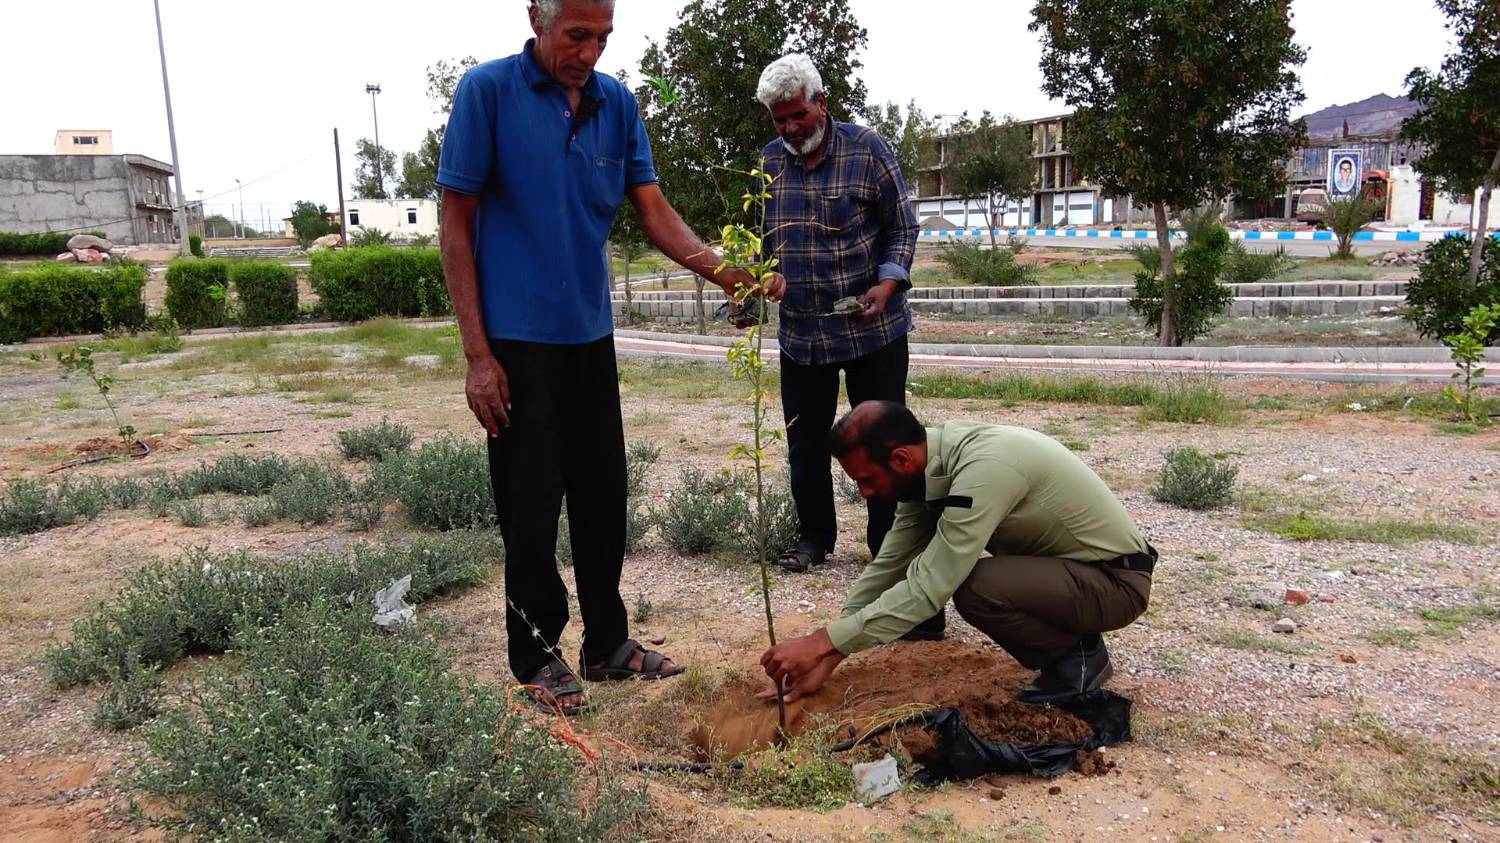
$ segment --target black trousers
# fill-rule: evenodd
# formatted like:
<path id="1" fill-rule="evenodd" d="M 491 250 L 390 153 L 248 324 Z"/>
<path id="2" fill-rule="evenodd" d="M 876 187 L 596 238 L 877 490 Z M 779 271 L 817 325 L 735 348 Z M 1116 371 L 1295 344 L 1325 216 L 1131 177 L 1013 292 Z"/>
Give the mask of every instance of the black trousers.
<path id="1" fill-rule="evenodd" d="M 619 591 L 626 532 L 626 459 L 613 337 L 606 337 L 590 344 L 566 345 L 492 339 L 490 347 L 507 374 L 512 399 L 511 426 L 489 440 L 489 462 L 499 524 L 506 551 L 504 575 L 509 664 L 518 681 L 526 682 L 553 657 L 569 616 L 567 590 L 555 557 L 561 503 L 567 497 L 574 572 L 583 625 L 583 658 L 593 664 L 605 659 L 628 638 L 627 612 Z"/>
<path id="2" fill-rule="evenodd" d="M 909 358 L 907 337 L 903 336 L 874 352 L 845 362 L 819 365 L 802 365 L 783 356 L 781 360 L 781 394 L 787 433 L 791 488 L 800 521 L 801 540 L 813 543 L 827 552 L 834 550 L 837 528 L 827 437 L 838 411 L 839 373 L 844 373 L 850 407 L 868 400 L 886 400 L 904 404 Z M 894 502 L 869 501 L 866 540 L 873 557 L 894 521 Z"/>

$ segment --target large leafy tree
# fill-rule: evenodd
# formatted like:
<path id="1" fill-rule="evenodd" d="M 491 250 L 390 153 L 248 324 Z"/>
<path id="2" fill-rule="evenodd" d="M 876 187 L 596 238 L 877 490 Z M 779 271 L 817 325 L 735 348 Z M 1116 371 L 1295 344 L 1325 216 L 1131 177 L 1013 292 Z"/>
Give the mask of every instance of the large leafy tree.
<path id="1" fill-rule="evenodd" d="M 1031 27 L 1043 37 L 1043 91 L 1074 108 L 1067 141 L 1082 174 L 1107 191 L 1152 206 L 1162 261 L 1163 312 L 1158 333 L 1162 345 L 1180 344 L 1175 322 L 1174 268 L 1168 235 L 1168 208 L 1183 210 L 1234 193 L 1260 198 L 1275 196 L 1283 186 L 1282 161 L 1303 143 L 1305 127 L 1291 119 L 1291 111 L 1303 100 L 1295 68 L 1305 60 L 1306 51 L 1293 43 L 1289 0 L 1037 0 Z"/>
<path id="2" fill-rule="evenodd" d="M 291 225 L 301 247 L 305 249 L 315 240 L 330 233 L 333 227 L 326 218 L 326 207 L 315 204 L 309 201 L 298 201 L 294 206 L 291 216 Z"/>
<path id="3" fill-rule="evenodd" d="M 913 190 L 917 188 L 920 168 L 930 163 L 924 159 L 937 132 L 936 121 L 925 114 L 913 100 L 907 103 L 904 114 L 899 104 L 892 102 L 870 106 L 863 116 L 863 122 L 877 132 L 891 147 L 908 187 Z"/>
<path id="4" fill-rule="evenodd" d="M 966 199 L 983 198 L 987 202 L 991 243 L 995 245 L 995 230 L 999 225 L 999 216 L 1006 198 L 1019 199 L 1030 196 L 1035 187 L 1037 166 L 1032 154 L 1032 140 L 1029 128 L 1015 123 L 1008 118 L 999 120 L 986 111 L 976 123 L 965 118 L 956 125 L 950 135 L 950 146 L 953 162 L 944 173 L 953 191 Z"/>
<path id="5" fill-rule="evenodd" d="M 402 154 L 398 193 L 404 197 L 441 200 L 441 188 L 436 183 L 445 126 L 440 125 L 427 131 L 416 152 Z M 468 56 L 452 60 L 440 60 L 428 67 L 426 93 L 434 108 L 434 112 L 445 117 L 451 112 L 453 98 L 462 75 L 479 62 L 474 56 Z"/>
<path id="6" fill-rule="evenodd" d="M 362 138 L 357 141 L 355 154 L 357 165 L 353 190 L 354 197 L 364 199 L 385 199 L 391 198 L 385 186 L 385 179 L 394 177 L 396 162 L 395 153 L 388 148 L 376 146 L 374 142 L 367 138 Z"/>
<path id="7" fill-rule="evenodd" d="M 639 67 L 646 82 L 635 89 L 644 113 L 663 190 L 690 226 L 699 231 L 717 230 L 729 199 L 737 210 L 742 190 L 721 168 L 749 169 L 757 163 L 761 150 L 775 135 L 766 109 L 755 100 L 756 85 L 765 66 L 789 52 L 806 52 L 820 70 L 834 119 L 847 122 L 865 111 L 866 89 L 855 74 L 862 65 L 857 56 L 866 43 L 866 32 L 851 13 L 848 0 L 783 0 L 777 4 L 754 0 L 691 0 L 664 39 L 650 43 Z M 651 80 L 668 80 L 670 85 L 653 84 Z M 667 90 L 675 100 L 666 103 Z"/>
<path id="8" fill-rule="evenodd" d="M 1500 5 L 1490 0 L 1436 0 L 1456 38 L 1456 46 L 1436 72 L 1417 67 L 1407 76 L 1408 97 L 1422 104 L 1422 110 L 1403 122 L 1402 137 L 1425 147 L 1419 164 L 1424 175 L 1433 177 L 1447 192 L 1471 197 L 1477 189 L 1481 194 L 1474 225 L 1468 275 L 1471 284 L 1477 284 L 1482 262 L 1482 246 L 1488 223 L 1488 206 L 1495 186 L 1500 182 Z"/>

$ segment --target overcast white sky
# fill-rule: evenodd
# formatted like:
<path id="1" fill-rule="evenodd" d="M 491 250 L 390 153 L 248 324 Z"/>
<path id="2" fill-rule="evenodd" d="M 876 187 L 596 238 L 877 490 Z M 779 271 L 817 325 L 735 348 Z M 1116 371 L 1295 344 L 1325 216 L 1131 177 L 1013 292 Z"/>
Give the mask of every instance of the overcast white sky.
<path id="1" fill-rule="evenodd" d="M 161 0 L 185 194 L 192 201 L 201 189 L 210 211 L 235 216 L 227 203 L 238 202 L 234 179 L 242 179 L 246 217 L 279 216 L 297 198 L 337 204 L 331 130 L 340 129 L 346 185 L 352 181 L 354 140 L 372 134 L 367 82 L 379 83 L 380 140 L 398 153 L 415 149 L 426 129 L 441 122 L 424 96 L 425 67 L 439 59 L 473 54 L 482 60 L 515 53 L 529 36 L 524 0 L 423 0 L 419 2 L 291 0 Z M 70 0 L 63 23 L 56 4 L 36 0 L 5 0 L 6 46 L 0 55 L 5 115 L 0 120 L 0 153 L 50 153 L 55 130 L 67 128 L 113 129 L 115 150 L 170 160 L 151 0 Z M 928 114 L 992 111 L 1027 119 L 1063 110 L 1039 92 L 1039 43 L 1029 30 L 1030 0 L 850 0 L 855 13 L 870 34 L 862 72 L 873 101 L 916 99 Z M 1411 67 L 1437 65 L 1450 43 L 1441 16 L 1427 0 L 1293 0 L 1297 42 L 1310 49 L 1302 74 L 1307 112 L 1381 93 L 1398 94 Z M 661 38 L 676 20 L 683 0 L 618 0 L 615 33 L 598 69 L 634 71 L 649 38 Z"/>

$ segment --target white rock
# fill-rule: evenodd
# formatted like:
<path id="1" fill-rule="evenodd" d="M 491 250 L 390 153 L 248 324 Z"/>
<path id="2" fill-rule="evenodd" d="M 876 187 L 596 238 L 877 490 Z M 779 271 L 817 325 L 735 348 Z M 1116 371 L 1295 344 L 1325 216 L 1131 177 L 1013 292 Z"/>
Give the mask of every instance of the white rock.
<path id="1" fill-rule="evenodd" d="M 1316 482 L 1321 478 L 1317 475 L 1313 474 L 1303 474 L 1297 478 L 1299 482 L 1308 483 L 1312 483 Z"/>
<path id="2" fill-rule="evenodd" d="M 78 234 L 69 238 L 66 247 L 70 250 L 93 249 L 107 254 L 113 247 L 110 241 L 93 235 L 85 234 Z"/>
<path id="3" fill-rule="evenodd" d="M 1295 632 L 1296 628 L 1296 623 L 1289 618 L 1281 618 L 1273 624 L 1272 631 L 1276 633 L 1282 633 L 1289 634 Z"/>
<path id="4" fill-rule="evenodd" d="M 441 356 L 434 354 L 419 354 L 405 357 L 402 362 L 406 365 L 421 368 L 438 368 L 441 364 Z"/>
<path id="5" fill-rule="evenodd" d="M 853 771 L 855 795 L 857 800 L 869 804 L 898 791 L 900 784 L 896 760 L 888 752 L 883 758 L 875 762 L 853 764 Z"/>

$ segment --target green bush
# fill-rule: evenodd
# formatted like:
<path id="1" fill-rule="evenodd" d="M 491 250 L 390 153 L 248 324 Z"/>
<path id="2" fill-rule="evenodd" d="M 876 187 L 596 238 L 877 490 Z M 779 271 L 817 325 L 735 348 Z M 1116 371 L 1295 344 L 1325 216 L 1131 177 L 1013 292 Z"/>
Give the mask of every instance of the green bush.
<path id="1" fill-rule="evenodd" d="M 298 316 L 298 300 L 296 274 L 292 268 L 274 261 L 236 261 L 230 265 L 229 278 L 237 298 L 239 323 L 246 326 L 277 325 L 294 322 Z"/>
<path id="2" fill-rule="evenodd" d="M 373 593 L 409 573 L 414 578 L 406 599 L 413 603 L 482 581 L 490 565 L 503 558 L 498 538 L 487 532 L 455 532 L 401 543 L 355 547 L 352 556 L 311 555 L 281 558 L 258 557 L 243 551 L 221 555 L 197 548 L 175 559 L 153 561 L 130 575 L 113 598 L 73 624 L 71 641 L 48 651 L 45 657 L 51 681 L 61 689 L 105 679 L 140 664 L 169 667 L 190 652 L 224 652 L 238 624 L 269 624 L 289 609 L 323 600 L 339 600 L 361 612 L 368 612 Z"/>
<path id="3" fill-rule="evenodd" d="M 146 268 L 136 265 L 123 265 L 94 269 L 51 264 L 16 272 L 0 270 L 0 342 L 17 342 L 32 337 L 101 332 L 118 329 L 137 330 L 146 324 L 146 311 L 141 295 L 147 276 Z"/>
<path id="4" fill-rule="evenodd" d="M 1472 241 L 1468 236 L 1451 236 L 1430 244 L 1423 253 L 1417 276 L 1408 282 L 1406 316 L 1424 336 L 1438 340 L 1464 332 L 1464 318 L 1479 305 L 1500 306 L 1500 242 L 1488 236 L 1482 248 L 1482 261 L 1477 285 L 1469 283 L 1468 274 Z M 1500 344 L 1500 325 L 1487 338 L 1487 345 Z"/>
<path id="5" fill-rule="evenodd" d="M 344 508 L 351 497 L 353 488 L 349 480 L 336 469 L 309 460 L 295 466 L 286 479 L 273 486 L 268 494 L 278 516 L 302 524 L 325 524 L 333 521 Z"/>
<path id="6" fill-rule="evenodd" d="M 1223 312 L 1233 300 L 1233 291 L 1219 282 L 1219 277 L 1223 274 L 1230 243 L 1228 232 L 1220 225 L 1200 226 L 1196 223 L 1189 230 L 1189 242 L 1178 251 L 1175 261 L 1174 296 L 1174 312 L 1178 344 L 1185 344 L 1209 332 L 1213 318 Z M 1157 274 L 1143 270 L 1135 274 L 1135 293 L 1128 303 L 1131 309 L 1143 316 L 1149 328 L 1159 330 L 1163 309 L 1163 287 Z"/>
<path id="7" fill-rule="evenodd" d="M 309 281 L 321 299 L 322 306 L 330 318 L 341 321 L 360 321 L 380 316 L 411 317 L 444 315 L 451 312 L 439 251 L 435 249 L 395 249 L 384 246 L 313 253 L 310 257 Z"/>
<path id="8" fill-rule="evenodd" d="M 1232 462 L 1206 455 L 1191 447 L 1179 447 L 1166 452 L 1164 466 L 1151 493 L 1156 500 L 1191 510 L 1206 510 L 1223 506 L 1231 498 L 1238 469 Z"/>
<path id="9" fill-rule="evenodd" d="M 351 241 L 351 247 L 358 248 L 365 248 L 379 246 L 389 246 L 393 241 L 392 235 L 378 228 L 372 227 L 365 227 L 355 233 Z"/>
<path id="10" fill-rule="evenodd" d="M 338 432 L 338 444 L 344 457 L 353 460 L 381 461 L 391 455 L 403 452 L 409 449 L 415 438 L 414 432 L 406 425 L 383 420 L 377 424 Z"/>
<path id="11" fill-rule="evenodd" d="M 711 474 L 690 466 L 681 473 L 678 488 L 669 493 L 663 508 L 656 516 L 657 525 L 662 538 L 673 551 L 688 555 L 696 555 L 737 546 L 741 531 L 748 516 L 748 508 L 740 481 L 733 473 L 726 471 Z"/>
<path id="12" fill-rule="evenodd" d="M 239 669 L 214 671 L 193 691 L 196 704 L 170 711 L 146 732 L 147 756 L 133 782 L 159 807 L 149 821 L 171 834 L 203 839 L 249 841 L 304 840 L 557 841 L 626 839 L 615 830 L 647 810 L 643 791 L 624 787 L 611 773 L 586 767 L 579 753 L 510 702 L 504 691 L 449 673 L 453 656 L 416 631 L 382 635 L 365 616 L 326 603 L 295 610 L 273 628 L 244 630 L 234 645 L 244 655 Z"/>
<path id="13" fill-rule="evenodd" d="M 1024 286 L 1036 284 L 1035 267 L 1018 264 L 1014 258 L 1026 247 L 1024 241 L 993 249 L 987 248 L 978 243 L 957 240 L 942 246 L 938 258 L 950 268 L 954 275 L 970 283 L 987 286 Z"/>
<path id="14" fill-rule="evenodd" d="M 1221 280 L 1228 284 L 1256 284 L 1274 281 L 1286 275 L 1296 263 L 1286 252 L 1284 247 L 1278 245 L 1274 251 L 1253 251 L 1247 248 L 1241 240 L 1232 242 L 1226 255 Z"/>
<path id="15" fill-rule="evenodd" d="M 1332 199 L 1326 203 L 1322 222 L 1334 232 L 1338 244 L 1334 256 L 1340 259 L 1347 259 L 1353 257 L 1353 236 L 1372 220 L 1379 209 L 1379 204 L 1361 196 Z"/>
<path id="16" fill-rule="evenodd" d="M 101 694 L 96 704 L 94 722 L 97 727 L 113 731 L 120 731 L 134 728 L 156 717 L 160 709 L 162 681 L 160 674 L 152 668 L 137 663 L 111 672 L 111 681 Z"/>
<path id="17" fill-rule="evenodd" d="M 400 502 L 411 524 L 428 529 L 445 530 L 484 526 L 494 523 L 495 509 L 486 446 L 479 442 L 444 438 L 426 444 L 414 450 L 387 458 L 377 469 L 377 479 Z"/>
<path id="18" fill-rule="evenodd" d="M 55 256 L 67 251 L 67 242 L 72 235 L 67 233 L 26 233 L 0 232 L 0 255 L 20 256 L 43 255 Z"/>
<path id="19" fill-rule="evenodd" d="M 193 257 L 200 258 L 206 257 L 203 247 L 203 238 L 199 235 L 190 233 L 189 237 L 190 253 Z"/>
<path id="20" fill-rule="evenodd" d="M 163 478 L 157 488 L 158 493 L 183 498 L 206 494 L 225 493 L 240 495 L 260 495 L 268 493 L 275 485 L 289 479 L 294 469 L 294 463 L 277 455 L 254 457 L 241 454 L 229 454 L 218 459 L 211 464 L 204 463 L 175 478 Z"/>
<path id="21" fill-rule="evenodd" d="M 229 272 L 230 262 L 224 259 L 178 258 L 170 263 L 166 274 L 167 290 L 164 303 L 167 312 L 182 328 L 220 327 L 226 322 L 228 308 Z"/>
<path id="22" fill-rule="evenodd" d="M 1160 273 L 1161 263 L 1161 252 L 1157 245 L 1140 242 L 1126 243 L 1125 248 L 1143 268 L 1145 272 L 1155 276 Z"/>

